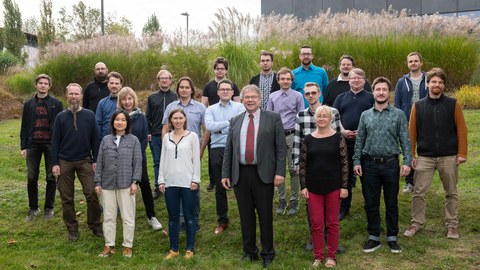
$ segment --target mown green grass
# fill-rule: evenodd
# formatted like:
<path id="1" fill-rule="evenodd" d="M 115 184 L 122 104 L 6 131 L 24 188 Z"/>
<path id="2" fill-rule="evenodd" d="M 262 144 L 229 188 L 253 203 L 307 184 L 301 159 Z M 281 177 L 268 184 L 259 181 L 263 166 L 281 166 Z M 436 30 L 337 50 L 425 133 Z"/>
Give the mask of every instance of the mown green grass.
<path id="1" fill-rule="evenodd" d="M 81 203 L 83 198 L 79 183 L 76 188 L 76 208 L 81 213 L 79 217 L 80 241 L 70 243 L 66 237 L 66 229 L 62 221 L 60 200 L 58 194 L 55 205 L 55 219 L 46 222 L 41 216 L 29 224 L 24 222 L 28 206 L 26 187 L 26 166 L 19 153 L 19 120 L 0 121 L 0 162 L 1 166 L 0 183 L 0 269 L 199 269 L 261 269 L 261 262 L 243 264 L 239 262 L 242 252 L 241 234 L 237 207 L 233 192 L 228 192 L 231 224 L 224 234 L 215 237 L 213 233 L 216 222 L 214 194 L 206 192 L 207 174 L 204 159 L 202 168 L 201 217 L 201 231 L 197 234 L 196 253 L 193 260 L 187 262 L 182 258 L 168 262 L 163 259 L 168 249 L 168 238 L 160 232 L 154 232 L 148 227 L 140 192 L 137 198 L 136 230 L 133 257 L 127 260 L 119 254 L 109 258 L 97 258 L 105 240 L 92 236 L 86 225 L 86 205 Z M 406 239 L 402 234 L 409 224 L 411 195 L 399 194 L 400 227 L 399 242 L 404 251 L 400 254 L 391 254 L 384 241 L 385 227 L 382 232 L 382 248 L 371 254 L 365 254 L 360 250 L 367 237 L 366 222 L 360 184 L 354 189 L 352 210 L 346 219 L 341 222 L 341 245 L 347 249 L 347 253 L 338 256 L 338 269 L 480 269 L 480 225 L 478 221 L 478 201 L 480 197 L 480 111 L 465 111 L 469 132 L 469 154 L 467 163 L 461 166 L 458 183 L 460 200 L 459 217 L 460 240 L 449 240 L 445 238 L 444 217 L 443 213 L 444 193 L 437 175 L 428 196 L 426 228 L 412 239 Z M 308 237 L 304 204 L 302 201 L 299 215 L 292 217 L 274 215 L 275 245 L 277 255 L 271 269 L 309 269 L 313 258 L 313 254 L 302 249 Z M 164 199 L 155 201 L 157 216 L 163 225 L 168 225 Z M 117 227 L 117 246 L 121 247 L 121 225 Z M 44 172 L 40 178 L 40 194 L 44 194 Z M 184 253 L 185 235 L 181 233 L 180 246 Z M 7 244 L 8 239 L 13 239 L 17 242 L 11 246 Z M 384 211 L 382 203 L 382 220 Z"/>

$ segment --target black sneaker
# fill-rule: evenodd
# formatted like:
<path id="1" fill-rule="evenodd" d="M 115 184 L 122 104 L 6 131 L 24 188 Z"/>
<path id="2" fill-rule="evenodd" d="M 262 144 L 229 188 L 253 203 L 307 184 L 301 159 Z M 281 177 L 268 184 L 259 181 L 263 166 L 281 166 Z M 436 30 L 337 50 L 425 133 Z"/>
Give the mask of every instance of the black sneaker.
<path id="1" fill-rule="evenodd" d="M 211 183 L 210 183 L 207 188 L 207 192 L 211 192 L 215 189 L 215 185 Z"/>
<path id="2" fill-rule="evenodd" d="M 392 253 L 400 253 L 402 252 L 401 248 L 398 244 L 397 241 L 388 241 L 388 245 L 390 248 Z"/>
<path id="3" fill-rule="evenodd" d="M 284 200 L 279 200 L 279 202 L 278 206 L 276 210 L 276 212 L 278 215 L 282 215 L 285 214 L 287 206 L 287 202 Z"/>
<path id="4" fill-rule="evenodd" d="M 26 222 L 30 222 L 35 219 L 35 218 L 38 214 L 41 211 L 38 209 L 30 209 L 27 214 L 27 216 L 25 220 Z"/>
<path id="5" fill-rule="evenodd" d="M 44 218 L 48 220 L 53 219 L 54 217 L 54 210 L 52 209 L 45 209 L 44 214 Z"/>
<path id="6" fill-rule="evenodd" d="M 289 212 L 288 210 L 288 215 L 293 215 L 297 214 L 297 213 L 299 209 L 298 201 L 291 201 L 290 203 Z"/>
<path id="7" fill-rule="evenodd" d="M 155 187 L 154 193 L 153 195 L 153 199 L 157 199 L 161 197 L 162 195 L 163 194 L 159 191 L 158 187 Z"/>
<path id="8" fill-rule="evenodd" d="M 68 240 L 73 241 L 77 241 L 79 239 L 79 235 L 78 231 L 70 231 L 72 232 L 68 232 Z"/>
<path id="9" fill-rule="evenodd" d="M 363 248 L 363 252 L 368 253 L 372 252 L 376 250 L 381 247 L 381 245 L 379 241 L 374 241 L 376 240 L 369 239 L 367 243 L 365 244 Z"/>

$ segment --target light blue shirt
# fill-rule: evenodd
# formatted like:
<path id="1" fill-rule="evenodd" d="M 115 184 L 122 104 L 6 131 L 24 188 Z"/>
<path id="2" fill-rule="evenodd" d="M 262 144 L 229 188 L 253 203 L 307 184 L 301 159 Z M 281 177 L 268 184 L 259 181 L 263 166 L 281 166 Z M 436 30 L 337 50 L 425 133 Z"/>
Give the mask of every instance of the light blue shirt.
<path id="1" fill-rule="evenodd" d="M 304 69 L 303 65 L 291 71 L 294 74 L 295 78 L 292 84 L 291 88 L 299 92 L 304 96 L 303 88 L 306 82 L 313 82 L 317 83 L 320 87 L 322 94 L 319 98 L 319 102 L 323 103 L 323 97 L 325 96 L 325 92 L 328 82 L 329 82 L 327 73 L 326 73 L 325 69 L 316 66 L 310 63 L 309 69 Z M 305 108 L 309 108 L 309 104 L 305 97 L 304 98 Z"/>
<path id="2" fill-rule="evenodd" d="M 205 113 L 205 124 L 206 128 L 211 134 L 211 148 L 216 148 L 225 147 L 229 129 L 230 119 L 236 116 L 245 111 L 245 108 L 243 104 L 230 100 L 225 106 L 220 102 L 208 107 Z"/>
<path id="3" fill-rule="evenodd" d="M 113 97 L 110 95 L 99 101 L 96 112 L 96 120 L 100 136 L 100 140 L 105 136 L 111 133 L 110 130 L 110 121 L 113 114 L 117 109 L 117 96 Z"/>
<path id="4" fill-rule="evenodd" d="M 248 164 L 245 158 L 245 153 L 247 134 L 249 122 L 249 114 L 251 113 L 246 112 L 243 119 L 240 136 L 240 163 L 246 165 Z M 257 164 L 257 140 L 258 130 L 260 119 L 260 114 L 261 110 L 259 108 L 257 111 L 253 113 L 254 119 L 253 117 L 254 127 L 254 159 L 252 163 L 253 164 Z"/>
<path id="5" fill-rule="evenodd" d="M 196 100 L 190 99 L 187 105 L 183 105 L 180 100 L 175 101 L 171 103 L 166 107 L 162 121 L 162 125 L 168 124 L 168 118 L 172 110 L 176 108 L 181 108 L 185 112 L 187 120 L 187 129 L 197 134 L 200 144 L 202 141 L 202 127 L 205 123 L 205 115 L 206 107 L 202 104 Z"/>

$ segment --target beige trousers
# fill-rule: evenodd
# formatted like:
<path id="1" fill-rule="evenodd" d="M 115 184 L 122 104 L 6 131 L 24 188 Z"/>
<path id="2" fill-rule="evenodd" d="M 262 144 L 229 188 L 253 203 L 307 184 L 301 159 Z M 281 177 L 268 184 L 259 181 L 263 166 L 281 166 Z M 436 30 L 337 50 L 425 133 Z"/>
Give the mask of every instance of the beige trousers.
<path id="1" fill-rule="evenodd" d="M 126 247 L 132 248 L 134 237 L 136 204 L 135 195 L 130 195 L 130 188 L 125 189 L 107 190 L 103 189 L 102 192 L 101 198 L 103 209 L 103 214 L 104 218 L 103 225 L 103 229 L 105 240 L 105 246 L 115 246 L 116 230 L 117 209 L 120 209 L 121 219 L 122 217 L 123 237 L 123 246 Z"/>
<path id="2" fill-rule="evenodd" d="M 458 221 L 457 217 L 458 211 L 458 195 L 457 191 L 458 167 L 456 163 L 457 156 L 433 157 L 427 157 L 419 156 L 417 159 L 417 167 L 415 168 L 414 179 L 414 189 L 411 207 L 412 215 L 412 224 L 418 229 L 422 228 L 425 221 L 426 195 L 431 186 L 435 171 L 437 169 L 445 191 L 445 204 L 444 208 L 445 216 L 445 227 L 457 227 Z"/>

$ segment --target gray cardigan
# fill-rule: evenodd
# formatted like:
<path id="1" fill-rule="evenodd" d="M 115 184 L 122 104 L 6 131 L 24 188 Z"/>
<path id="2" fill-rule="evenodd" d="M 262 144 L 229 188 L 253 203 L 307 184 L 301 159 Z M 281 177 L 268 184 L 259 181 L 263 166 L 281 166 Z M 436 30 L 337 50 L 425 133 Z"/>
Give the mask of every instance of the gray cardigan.
<path id="1" fill-rule="evenodd" d="M 96 186 L 100 186 L 104 189 L 109 190 L 129 188 L 133 182 L 141 180 L 142 172 L 142 158 L 140 142 L 134 135 L 130 134 L 125 135 L 120 138 L 120 142 L 118 148 L 115 142 L 117 136 L 110 134 L 103 138 L 99 150 L 95 175 L 95 182 Z"/>

